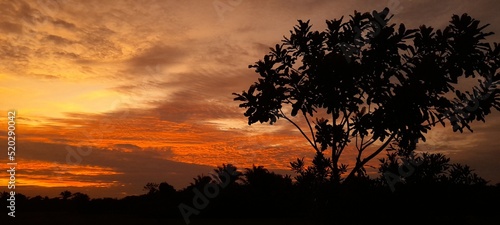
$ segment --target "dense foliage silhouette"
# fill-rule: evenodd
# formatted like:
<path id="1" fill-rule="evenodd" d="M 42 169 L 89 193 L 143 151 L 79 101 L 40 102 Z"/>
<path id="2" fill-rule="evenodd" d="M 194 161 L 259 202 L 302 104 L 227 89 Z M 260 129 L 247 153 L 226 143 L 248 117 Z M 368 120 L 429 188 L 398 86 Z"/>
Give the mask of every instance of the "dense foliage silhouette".
<path id="1" fill-rule="evenodd" d="M 500 93 L 497 85 L 499 81 L 500 51 L 499 45 L 486 43 L 484 39 L 494 33 L 484 31 L 487 26 L 466 14 L 452 16 L 450 24 L 441 30 L 423 25 L 416 29 L 409 29 L 403 24 L 390 24 L 389 8 L 380 12 L 364 13 L 355 12 L 346 22 L 343 18 L 326 21 L 327 29 L 323 31 L 313 31 L 309 21 L 300 21 L 286 37 L 258 62 L 250 66 L 260 76 L 257 81 L 240 94 L 234 93 L 236 101 L 242 101 L 239 107 L 247 109 L 243 116 L 247 116 L 249 125 L 259 122 L 273 124 L 279 119 L 284 119 L 294 125 L 317 153 L 316 160 L 329 165 L 324 171 L 305 171 L 309 173 L 322 173 L 334 183 L 342 183 L 346 172 L 345 182 L 351 182 L 355 176 L 364 176 L 366 163 L 378 156 L 391 142 L 396 141 L 400 147 L 413 150 L 419 141 L 425 141 L 425 134 L 437 125 L 451 125 L 453 131 L 473 130 L 469 124 L 475 120 L 483 122 L 492 109 L 500 110 Z M 355 165 L 342 164 L 340 159 L 348 145 L 356 149 Z M 471 82 L 476 85 L 471 89 L 465 91 L 462 84 Z M 299 158 L 294 167 L 303 164 Z"/>

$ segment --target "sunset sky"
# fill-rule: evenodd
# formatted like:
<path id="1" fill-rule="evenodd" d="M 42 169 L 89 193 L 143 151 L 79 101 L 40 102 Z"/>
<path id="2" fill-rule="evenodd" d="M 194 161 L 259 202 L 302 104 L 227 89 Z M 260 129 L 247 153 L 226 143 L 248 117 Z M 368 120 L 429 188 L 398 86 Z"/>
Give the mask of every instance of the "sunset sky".
<path id="1" fill-rule="evenodd" d="M 231 163 L 240 168 L 247 168 L 254 164 L 282 173 L 289 173 L 288 163 L 297 158 L 311 159 L 313 151 L 292 125 L 283 120 L 274 125 L 256 124 L 250 126 L 231 93 L 245 91 L 257 78 L 257 74 L 247 66 L 260 59 L 296 25 L 298 19 L 311 20 L 314 29 L 325 30 L 325 20 L 351 15 L 355 10 L 363 12 L 391 7 L 394 23 L 404 23 L 411 28 L 424 24 L 439 28 L 446 26 L 452 15 L 467 13 L 482 22 L 491 24 L 487 29 L 498 34 L 489 38 L 489 42 L 500 42 L 500 7 L 496 1 L 366 0 L 335 1 L 329 0 L 279 0 L 274 1 L 252 0 L 202 0 L 192 1 L 154 0 L 98 1 L 60 0 L 16 1 L 0 0 L 0 108 L 1 168 L 7 168 L 7 111 L 15 109 L 17 113 L 17 191 L 31 196 L 39 195 L 55 196 L 63 190 L 86 192 L 91 197 L 120 197 L 144 193 L 142 187 L 148 182 L 168 182 L 179 190 L 189 184 L 196 175 L 205 174 L 223 163 Z M 494 184 L 500 182 L 500 150 L 496 141 L 500 135 L 500 112 L 495 112 L 486 118 L 486 123 L 475 122 L 471 125 L 475 132 L 453 133 L 450 127 L 436 127 L 429 133 L 427 142 L 419 146 L 420 150 L 445 153 L 455 162 L 469 164 L 480 175 Z M 8 173 L 4 172 L 0 176 L 0 191 L 7 190 Z M 369 165 L 378 166 L 377 160 Z"/>

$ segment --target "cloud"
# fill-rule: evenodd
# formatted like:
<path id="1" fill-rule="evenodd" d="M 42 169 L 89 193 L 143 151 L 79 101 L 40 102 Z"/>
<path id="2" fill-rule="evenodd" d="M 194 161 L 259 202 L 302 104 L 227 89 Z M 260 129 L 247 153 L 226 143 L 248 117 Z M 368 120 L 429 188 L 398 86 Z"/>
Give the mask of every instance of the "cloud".
<path id="1" fill-rule="evenodd" d="M 280 126 L 259 125 L 251 126 L 246 125 L 245 119 L 237 111 L 237 106 L 231 107 L 224 104 L 195 102 L 191 104 L 173 105 L 169 102 L 148 110 L 130 109 L 126 111 L 118 111 L 110 113 L 93 114 L 79 113 L 67 114 L 66 118 L 45 119 L 46 125 L 39 129 L 26 127 L 23 136 L 24 141 L 52 144 L 66 144 L 76 151 L 85 151 L 96 148 L 116 152 L 151 152 L 154 157 L 188 163 L 192 163 L 210 166 L 214 166 L 224 162 L 230 162 L 244 166 L 248 166 L 253 162 L 257 162 L 268 167 L 285 169 L 289 161 L 304 154 L 313 153 L 304 147 L 305 142 L 297 132 L 283 132 L 284 123 Z M 65 158 L 60 153 L 52 152 L 50 156 L 42 156 L 41 152 L 50 150 L 36 146 L 42 157 L 52 157 Z M 29 149 L 36 147 L 25 147 Z"/>
<path id="2" fill-rule="evenodd" d="M 147 49 L 137 51 L 136 56 L 133 57 L 125 62 L 130 66 L 130 70 L 136 75 L 143 75 L 148 67 L 153 68 L 160 66 L 167 66 L 178 63 L 181 63 L 186 54 L 187 53 L 178 47 L 168 46 L 164 46 L 160 44 L 158 45 L 154 45 Z"/>
<path id="3" fill-rule="evenodd" d="M 65 38 L 55 35 L 49 35 L 44 38 L 43 38 L 42 42 L 46 41 L 50 41 L 57 45 L 65 45 L 74 43 L 74 42 Z"/>
<path id="4" fill-rule="evenodd" d="M 178 188 L 184 187 L 190 182 L 192 178 L 204 171 L 206 173 L 213 169 L 212 167 L 176 162 L 159 157 L 164 153 L 157 151 L 148 150 L 144 151 L 138 148 L 134 148 L 129 151 L 111 151 L 107 149 L 98 148 L 94 148 L 90 151 L 84 148 L 85 154 L 68 154 L 68 149 L 78 149 L 78 146 L 69 146 L 61 144 L 55 144 L 35 142 L 25 142 L 17 144 L 19 149 L 26 149 L 20 156 L 19 154 L 18 163 L 19 168 L 23 169 L 23 178 L 24 182 L 21 186 L 31 186 L 35 185 L 60 187 L 64 186 L 71 187 L 81 187 L 91 185 L 105 185 L 112 189 L 116 194 L 125 191 L 129 193 L 140 194 L 143 186 L 148 182 L 157 182 L 166 181 Z M 73 157 L 81 157 L 81 161 L 78 164 Z M 98 193 L 91 191 L 92 196 Z M 2 183 L 7 182 L 3 178 Z M 67 162 L 68 157 L 72 160 Z"/>
<path id="5" fill-rule="evenodd" d="M 52 21 L 52 23 L 57 27 L 62 27 L 69 30 L 73 30 L 76 29 L 76 25 L 72 23 L 59 19 Z"/>
<path id="6" fill-rule="evenodd" d="M 119 149 L 132 151 L 136 151 L 142 149 L 139 146 L 131 144 L 115 144 L 114 147 L 115 148 Z"/>
<path id="7" fill-rule="evenodd" d="M 1 22 L 0 25 L 0 30 L 7 32 L 9 32 L 19 34 L 22 32 L 22 26 L 20 24 L 16 24 L 8 22 Z"/>

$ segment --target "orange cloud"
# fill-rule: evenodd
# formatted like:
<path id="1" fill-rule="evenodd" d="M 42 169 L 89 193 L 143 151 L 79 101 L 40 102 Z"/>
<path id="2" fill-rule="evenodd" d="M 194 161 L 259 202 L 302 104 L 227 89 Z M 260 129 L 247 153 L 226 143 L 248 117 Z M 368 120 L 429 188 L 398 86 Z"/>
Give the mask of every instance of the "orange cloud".
<path id="1" fill-rule="evenodd" d="M 117 175 L 122 173 L 114 171 L 113 169 L 99 166 L 79 165 L 74 165 L 62 163 L 33 160 L 22 160 L 22 159 L 17 162 L 16 171 L 16 187 L 29 186 L 54 187 L 108 187 L 113 185 L 117 182 L 98 180 L 105 176 L 110 176 Z M 1 185 L 6 187 L 9 181 L 9 177 L 3 176 L 0 179 Z M 1 162 L 5 164 L 6 160 Z M 96 176 L 99 179 L 95 179 Z"/>

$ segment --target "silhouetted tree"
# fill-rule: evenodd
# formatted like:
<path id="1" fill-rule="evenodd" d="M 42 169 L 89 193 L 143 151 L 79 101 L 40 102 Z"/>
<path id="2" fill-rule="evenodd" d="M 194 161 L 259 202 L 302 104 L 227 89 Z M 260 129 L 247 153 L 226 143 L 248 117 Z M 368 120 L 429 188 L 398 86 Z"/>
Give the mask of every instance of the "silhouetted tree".
<path id="1" fill-rule="evenodd" d="M 238 106 L 246 109 L 245 115 L 249 125 L 257 122 L 274 124 L 279 119 L 285 119 L 295 126 L 318 154 L 330 150 L 331 180 L 335 183 L 342 182 L 341 173 L 348 171 L 345 181 L 351 181 L 356 175 L 363 176 L 366 163 L 376 157 L 395 139 L 401 147 L 413 149 L 419 140 L 425 141 L 425 134 L 438 124 L 450 123 L 454 131 L 472 130 L 469 125 L 473 120 L 483 121 L 493 108 L 500 110 L 499 90 L 497 86 L 500 76 L 497 72 L 500 65 L 500 49 L 497 43 L 491 45 L 483 41 L 492 32 L 482 32 L 488 25 L 479 25 L 479 21 L 465 14 L 452 16 L 450 23 L 445 29 L 439 30 L 423 25 L 416 29 L 407 29 L 404 24 L 390 24 L 389 8 L 381 12 L 363 13 L 356 12 L 344 23 L 343 19 L 326 21 L 327 29 L 323 31 L 312 31 L 309 23 L 300 20 L 287 37 L 260 60 L 250 67 L 261 76 L 248 90 L 236 95 L 235 100 L 244 102 Z M 339 162 L 340 157 L 349 144 L 353 145 L 357 152 L 355 165 L 349 168 Z M 460 78 L 479 78 L 477 84 L 470 92 L 457 89 Z M 368 150 L 370 146 L 377 146 L 372 150 Z"/>
<path id="2" fill-rule="evenodd" d="M 30 201 L 34 201 L 39 202 L 43 200 L 44 199 L 41 195 L 37 195 L 37 196 L 29 198 Z"/>
<path id="3" fill-rule="evenodd" d="M 262 166 L 257 166 L 253 165 L 252 168 L 245 168 L 243 175 L 243 184 L 244 186 L 243 191 L 244 195 L 242 197 L 246 200 L 239 204 L 246 205 L 245 213 L 249 214 L 253 214 L 257 217 L 279 217 L 292 212 L 296 209 L 295 204 L 292 204 L 293 197 L 292 193 L 293 189 L 292 178 L 288 175 L 282 175 L 271 172 Z"/>
<path id="4" fill-rule="evenodd" d="M 357 185 L 358 178 L 348 185 L 338 185 L 334 190 L 332 183 L 325 181 L 329 178 L 321 180 L 322 174 L 329 174 L 324 170 L 325 158 L 318 157 L 313 160 L 313 166 L 306 167 L 302 165 L 298 166 L 306 174 L 310 173 L 317 184 L 316 188 L 311 188 L 309 183 L 293 183 L 289 175 L 284 176 L 270 171 L 262 166 L 254 166 L 243 170 L 243 174 L 234 173 L 235 177 L 240 177 L 241 183 L 234 182 L 232 188 L 223 185 L 216 174 L 197 176 L 187 189 L 177 192 L 168 182 L 162 182 L 158 185 L 145 185 L 155 190 L 154 194 L 135 196 L 127 196 L 121 199 L 106 198 L 90 199 L 88 195 L 77 192 L 68 197 L 69 201 L 39 196 L 29 198 L 16 192 L 16 206 L 21 206 L 24 213 L 34 215 L 29 224 L 33 224 L 45 215 L 52 214 L 78 216 L 82 224 L 92 223 L 96 218 L 103 223 L 139 224 L 144 222 L 155 223 L 184 224 L 185 220 L 179 210 L 179 205 L 183 203 L 196 208 L 191 218 L 195 224 L 207 219 L 229 219 L 229 221 L 238 221 L 257 217 L 261 222 L 265 218 L 272 218 L 271 223 L 284 219 L 286 224 L 367 224 L 382 220 L 386 224 L 423 224 L 427 222 L 445 224 L 456 224 L 476 218 L 497 222 L 497 208 L 492 207 L 500 201 L 500 186 L 482 185 L 483 181 L 468 167 L 449 163 L 449 159 L 439 154 L 408 155 L 409 151 L 401 149 L 395 152 L 389 152 L 394 160 L 385 161 L 385 165 L 404 165 L 404 160 L 417 162 L 414 175 L 418 177 L 433 177 L 434 183 L 422 185 L 418 178 L 411 182 L 408 176 L 400 191 L 393 193 L 388 192 L 387 186 L 371 186 Z M 236 171 L 234 165 L 224 164 L 214 169 L 219 172 Z M 0 192 L 0 198 L 4 201 L 11 197 L 9 192 Z M 64 217 L 55 224 L 68 222 Z M 209 194 L 206 184 L 210 184 L 212 188 Z M 219 187 L 219 191 L 213 191 L 214 185 Z M 196 206 L 194 201 L 205 206 L 201 207 Z M 68 190 L 61 195 L 67 197 Z M 397 166 L 392 171 L 397 173 Z M 192 189 L 197 188 L 197 193 Z"/>
<path id="5" fill-rule="evenodd" d="M 90 197 L 86 194 L 79 192 L 75 192 L 77 193 L 73 193 L 71 199 L 72 201 L 81 202 L 86 202 L 90 201 Z"/>
<path id="6" fill-rule="evenodd" d="M 61 191 L 60 195 L 63 200 L 68 200 L 72 195 L 72 193 L 70 191 L 66 190 L 62 192 Z"/>
<path id="7" fill-rule="evenodd" d="M 222 166 L 218 166 L 214 171 L 216 173 L 216 177 L 220 182 L 225 183 L 230 186 L 236 184 L 236 182 L 240 180 L 242 175 L 243 174 L 236 169 L 238 168 L 231 164 L 222 164 Z M 229 181 L 226 180 L 229 179 Z"/>
<path id="8" fill-rule="evenodd" d="M 327 182 L 332 177 L 331 162 L 330 158 L 325 158 L 323 153 L 319 151 L 315 156 L 312 162 L 312 165 L 306 167 L 303 159 L 297 159 L 297 161 L 290 163 L 292 171 L 296 172 L 298 174 L 295 179 L 299 185 L 303 185 L 308 186 L 314 189 L 323 184 Z M 341 169 L 340 173 L 345 172 L 346 168 L 345 165 Z"/>
<path id="9" fill-rule="evenodd" d="M 381 164 L 379 168 L 381 175 L 380 179 L 389 182 L 411 185 L 430 185 L 434 184 L 461 185 L 486 185 L 487 181 L 472 171 L 474 171 L 469 166 L 456 163 L 450 164 L 450 158 L 440 153 L 433 154 L 425 152 L 417 155 L 409 153 L 400 149 L 397 151 L 388 153 L 386 158 L 380 159 Z"/>
<path id="10" fill-rule="evenodd" d="M 251 169 L 246 167 L 244 174 L 244 184 L 254 189 L 268 192 L 272 192 L 272 190 L 282 191 L 288 189 L 292 186 L 292 181 L 289 175 L 284 176 L 279 174 L 274 173 L 269 171 L 262 166 L 257 166 L 253 165 Z"/>
<path id="11" fill-rule="evenodd" d="M 160 193 L 161 194 L 166 196 L 170 196 L 175 194 L 176 192 L 175 188 L 171 185 L 166 182 L 163 182 L 159 184 L 158 189 Z"/>
<path id="12" fill-rule="evenodd" d="M 203 174 L 201 175 L 197 175 L 197 177 L 192 179 L 195 181 L 193 182 L 191 182 L 187 187 L 183 189 L 183 192 L 191 193 L 192 188 L 196 188 L 200 190 L 203 190 L 204 187 L 211 182 L 212 182 L 212 178 L 209 176 L 203 175 Z"/>
<path id="13" fill-rule="evenodd" d="M 486 185 L 488 182 L 477 174 L 468 165 L 464 165 L 456 163 L 452 164 L 450 170 L 449 168 L 448 174 L 447 181 L 454 184 L 463 185 Z"/>
<path id="14" fill-rule="evenodd" d="M 150 182 L 146 184 L 143 189 L 146 191 L 147 191 L 148 196 L 149 195 L 154 195 L 154 194 L 158 193 L 159 189 L 159 184 Z"/>
<path id="15" fill-rule="evenodd" d="M 398 140 L 395 140 L 387 150 L 387 157 L 380 159 L 381 164 L 378 171 L 381 173 L 381 180 L 384 182 L 400 182 L 404 180 L 404 183 L 409 184 L 413 184 L 417 183 L 424 184 L 436 183 L 442 180 L 449 166 L 450 159 L 439 153 L 435 154 L 425 153 L 418 155 L 414 153 L 415 146 L 409 147 L 403 147 L 398 145 Z"/>

